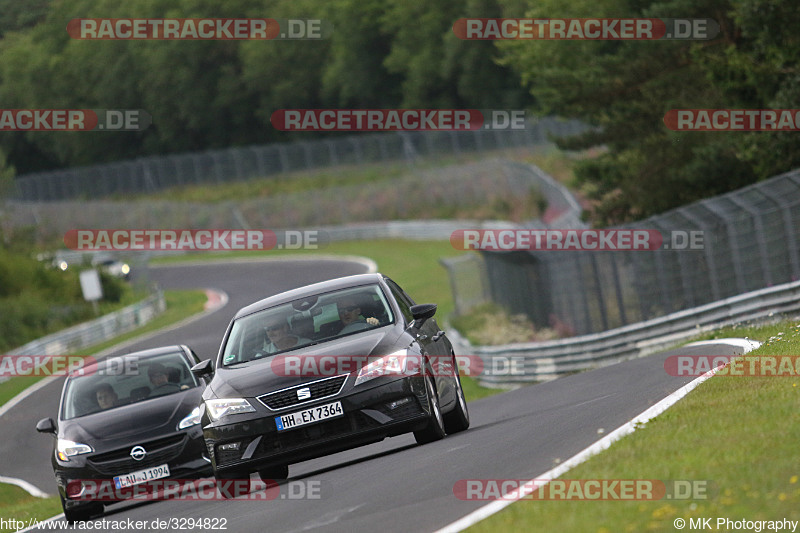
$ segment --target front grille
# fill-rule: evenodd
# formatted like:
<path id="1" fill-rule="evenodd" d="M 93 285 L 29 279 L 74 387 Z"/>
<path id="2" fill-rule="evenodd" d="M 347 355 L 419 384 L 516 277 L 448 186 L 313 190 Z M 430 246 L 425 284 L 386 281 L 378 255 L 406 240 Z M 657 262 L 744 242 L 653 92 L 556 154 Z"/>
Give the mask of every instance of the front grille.
<path id="1" fill-rule="evenodd" d="M 338 394 L 342 389 L 347 378 L 347 374 L 295 386 L 287 389 L 259 396 L 258 400 L 270 409 L 275 410 L 279 410 L 298 405 L 302 403 L 307 403 L 318 400 Z M 310 397 L 302 400 L 298 399 L 297 389 L 308 388 L 310 391 Z"/>
<path id="2" fill-rule="evenodd" d="M 166 463 L 173 459 L 181 454 L 186 444 L 187 438 L 185 434 L 180 434 L 139 444 L 135 444 L 91 457 L 87 461 L 89 465 L 100 473 L 106 475 L 121 475 Z M 142 446 L 147 453 L 144 459 L 137 461 L 130 456 L 131 449 L 137 445 Z"/>

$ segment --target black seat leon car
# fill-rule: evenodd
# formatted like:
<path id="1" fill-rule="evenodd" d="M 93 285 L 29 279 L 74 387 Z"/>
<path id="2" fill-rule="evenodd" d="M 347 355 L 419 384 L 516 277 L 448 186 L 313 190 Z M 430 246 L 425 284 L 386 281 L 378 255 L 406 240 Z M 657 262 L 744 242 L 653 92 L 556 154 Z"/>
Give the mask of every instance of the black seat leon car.
<path id="1" fill-rule="evenodd" d="M 190 368 L 199 362 L 197 355 L 187 346 L 177 345 L 151 349 L 105 359 L 72 372 L 64 382 L 56 422 L 51 418 L 42 419 L 36 426 L 37 431 L 54 435 L 52 463 L 65 517 L 68 521 L 80 521 L 102 513 L 109 499 L 91 497 L 99 492 L 96 487 L 104 483 L 119 490 L 160 479 L 183 479 L 210 476 L 212 471 L 203 440 L 198 406 L 206 384 L 191 373 Z"/>
<path id="2" fill-rule="evenodd" d="M 394 281 L 380 274 L 363 274 L 321 282 L 272 296 L 241 309 L 232 320 L 224 336 L 216 361 L 203 361 L 191 370 L 197 375 L 212 379 L 203 394 L 201 425 L 217 480 L 246 479 L 255 471 L 265 480 L 286 479 L 290 464 L 379 441 L 389 437 L 412 432 L 420 445 L 469 428 L 469 418 L 453 347 L 434 319 L 435 304 L 416 304 Z"/>

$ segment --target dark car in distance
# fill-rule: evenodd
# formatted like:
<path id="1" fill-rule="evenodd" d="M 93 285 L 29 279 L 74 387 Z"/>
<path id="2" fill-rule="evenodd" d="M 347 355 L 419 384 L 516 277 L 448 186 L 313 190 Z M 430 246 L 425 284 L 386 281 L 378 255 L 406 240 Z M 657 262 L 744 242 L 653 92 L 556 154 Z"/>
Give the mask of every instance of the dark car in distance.
<path id="1" fill-rule="evenodd" d="M 452 345 L 433 319 L 436 304 L 417 305 L 394 281 L 380 274 L 364 274 L 335 279 L 280 293 L 239 310 L 228 327 L 215 363 L 203 361 L 191 371 L 210 380 L 201 405 L 202 428 L 217 480 L 246 479 L 255 471 L 265 480 L 288 478 L 288 465 L 411 432 L 420 444 L 442 439 L 446 434 L 462 431 L 469 427 L 469 417 Z"/>
<path id="2" fill-rule="evenodd" d="M 73 372 L 65 379 L 56 422 L 51 418 L 42 419 L 36 426 L 37 431 L 52 434 L 55 438 L 52 463 L 65 517 L 68 521 L 85 520 L 104 511 L 104 505 L 111 503 L 107 499 L 93 498 L 97 486 L 104 483 L 119 490 L 161 479 L 182 479 L 209 476 L 212 472 L 200 426 L 199 405 L 205 384 L 191 373 L 190 369 L 200 360 L 188 346 L 177 345 L 146 350 L 101 360 Z"/>

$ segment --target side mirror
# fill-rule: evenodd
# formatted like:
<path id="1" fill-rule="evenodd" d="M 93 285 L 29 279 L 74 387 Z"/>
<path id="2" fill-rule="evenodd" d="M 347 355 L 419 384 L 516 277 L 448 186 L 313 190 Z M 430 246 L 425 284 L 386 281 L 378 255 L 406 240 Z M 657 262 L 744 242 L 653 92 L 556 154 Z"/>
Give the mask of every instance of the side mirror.
<path id="1" fill-rule="evenodd" d="M 411 306 L 410 310 L 414 319 L 413 327 L 418 328 L 422 327 L 423 323 L 435 315 L 437 308 L 437 304 L 419 304 Z"/>
<path id="2" fill-rule="evenodd" d="M 213 364 L 211 360 L 205 360 L 195 365 L 190 369 L 193 375 L 200 378 L 213 374 Z"/>
<path id="3" fill-rule="evenodd" d="M 36 426 L 36 430 L 41 433 L 45 433 L 56 434 L 56 427 L 53 419 L 48 417 L 40 420 Z"/>

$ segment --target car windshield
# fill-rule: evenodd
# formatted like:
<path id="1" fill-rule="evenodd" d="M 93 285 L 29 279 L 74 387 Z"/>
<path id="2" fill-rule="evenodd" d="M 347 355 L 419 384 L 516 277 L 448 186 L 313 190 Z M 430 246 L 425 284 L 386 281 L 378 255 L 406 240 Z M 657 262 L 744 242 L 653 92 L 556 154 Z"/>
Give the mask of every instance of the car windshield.
<path id="1" fill-rule="evenodd" d="M 394 322 L 394 315 L 379 285 L 371 285 L 320 294 L 270 308 L 235 320 L 223 352 L 223 365 L 227 366 L 263 358 L 267 358 L 275 354 L 333 340 L 345 336 L 384 326 Z"/>
<path id="2" fill-rule="evenodd" d="M 156 356 L 140 358 L 133 356 L 124 356 L 107 359 L 96 366 L 84 368 L 85 376 L 70 376 L 65 392 L 61 415 L 62 419 L 71 419 L 155 398 L 172 394 L 198 386 L 196 378 L 191 374 L 189 364 L 181 351 Z"/>

